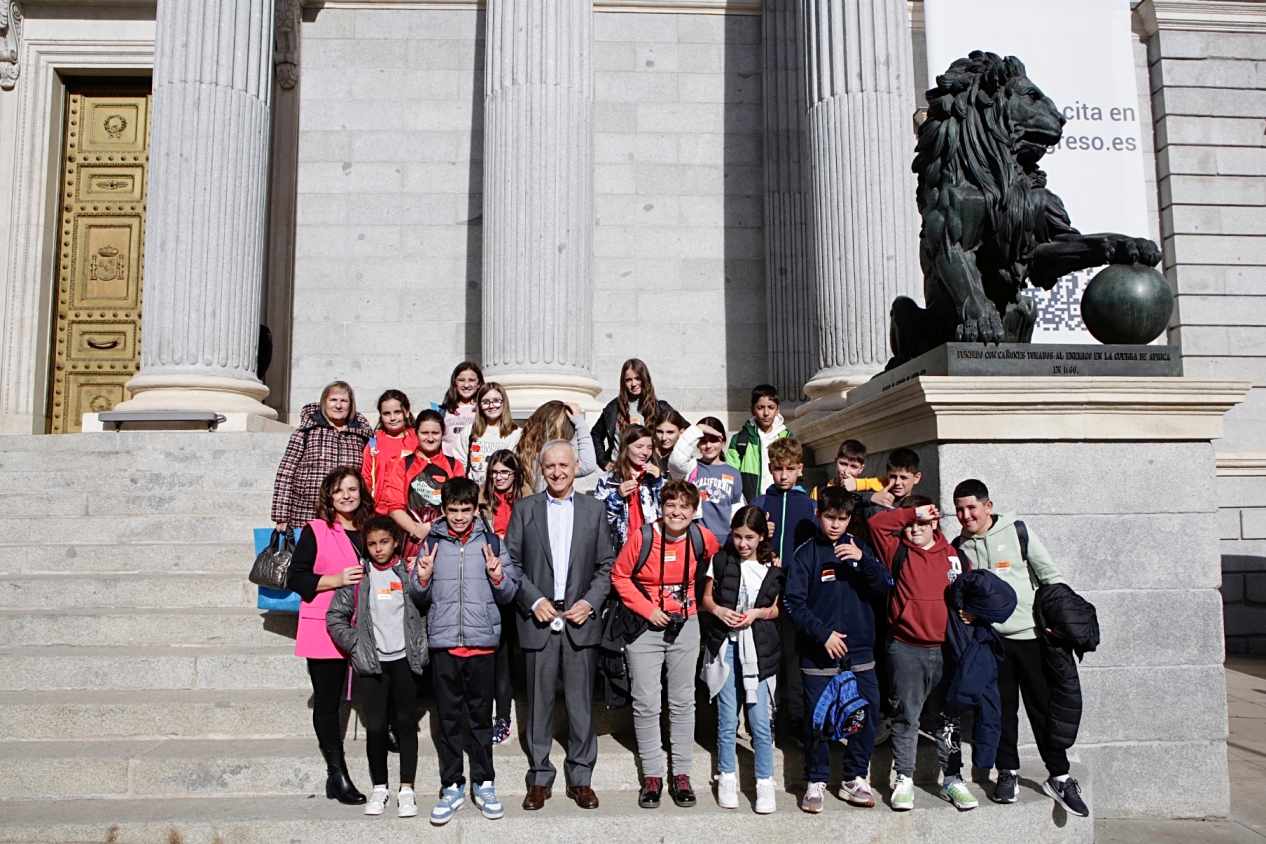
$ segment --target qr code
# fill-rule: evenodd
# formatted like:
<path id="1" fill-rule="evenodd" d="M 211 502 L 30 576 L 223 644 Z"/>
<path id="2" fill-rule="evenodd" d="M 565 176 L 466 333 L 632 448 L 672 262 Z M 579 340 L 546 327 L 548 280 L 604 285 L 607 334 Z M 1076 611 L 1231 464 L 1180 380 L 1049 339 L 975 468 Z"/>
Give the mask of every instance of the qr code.
<path id="1" fill-rule="evenodd" d="M 1029 288 L 1022 293 L 1037 307 L 1036 329 L 1040 331 L 1056 331 L 1065 332 L 1086 330 L 1081 314 L 1080 304 L 1082 296 L 1092 276 L 1092 271 L 1084 270 L 1065 275 L 1049 293 Z"/>

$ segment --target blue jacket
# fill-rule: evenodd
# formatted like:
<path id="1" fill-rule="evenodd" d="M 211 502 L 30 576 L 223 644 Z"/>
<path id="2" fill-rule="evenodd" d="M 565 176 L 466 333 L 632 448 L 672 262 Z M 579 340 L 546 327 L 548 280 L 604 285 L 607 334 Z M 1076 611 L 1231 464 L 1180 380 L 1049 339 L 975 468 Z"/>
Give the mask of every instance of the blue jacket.
<path id="1" fill-rule="evenodd" d="M 838 665 L 825 651 L 824 644 L 834 630 L 846 634 L 847 660 L 852 666 L 874 662 L 875 618 L 873 604 L 893 586 L 887 569 L 864 540 L 854 539 L 864 554 L 860 560 L 852 562 L 837 560 L 833 544 L 820 532 L 798 547 L 789 563 L 784 598 L 785 609 L 797 632 L 798 651 L 802 668 L 826 669 Z M 839 540 L 846 543 L 849 534 Z"/>
<path id="2" fill-rule="evenodd" d="M 1002 639 L 992 626 L 1006 621 L 1016 609 L 1017 595 L 1011 586 L 988 570 L 977 569 L 958 576 L 947 591 L 949 609 L 946 642 L 950 662 L 949 679 L 944 702 L 945 712 L 953 714 L 975 710 L 973 754 L 973 767 L 993 768 L 1001 732 L 1001 706 L 997 680 L 999 666 L 1004 656 Z M 975 617 L 969 626 L 959 616 L 960 610 Z"/>
<path id="3" fill-rule="evenodd" d="M 812 539 L 817 532 L 816 515 L 816 504 L 804 489 L 798 485 L 785 491 L 772 484 L 764 495 L 759 496 L 752 503 L 763 511 L 775 526 L 772 544 L 774 552 L 785 564 L 801 544 Z"/>
<path id="4" fill-rule="evenodd" d="M 450 533 L 446 518 L 434 522 L 421 553 L 426 553 L 433 545 L 436 549 L 433 572 L 426 584 L 418 582 L 416 567 L 405 588 L 425 616 L 430 649 L 447 649 L 459 647 L 497 647 L 500 642 L 502 616 L 498 606 L 508 604 L 513 599 L 522 575 L 518 564 L 512 561 L 504 543 L 500 550 L 503 578 L 499 584 L 493 585 L 487 576 L 483 546 L 489 544 L 482 520 L 476 519 L 466 542 L 462 543 Z"/>

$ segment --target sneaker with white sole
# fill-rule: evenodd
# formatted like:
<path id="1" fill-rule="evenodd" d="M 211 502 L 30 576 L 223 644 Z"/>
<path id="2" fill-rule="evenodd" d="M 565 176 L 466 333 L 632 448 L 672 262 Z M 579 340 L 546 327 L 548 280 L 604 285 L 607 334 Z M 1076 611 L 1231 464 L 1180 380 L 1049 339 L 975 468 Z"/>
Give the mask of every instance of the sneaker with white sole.
<path id="1" fill-rule="evenodd" d="M 450 821 L 456 812 L 463 804 L 465 800 L 464 791 L 460 785 L 451 785 L 443 788 L 437 802 L 432 809 L 430 815 L 430 820 L 433 825 L 441 826 Z"/>
<path id="2" fill-rule="evenodd" d="M 944 783 L 940 793 L 943 798 L 954 805 L 959 811 L 968 811 L 978 807 L 978 801 L 971 793 L 966 784 L 960 779 L 955 778 Z"/>
<path id="3" fill-rule="evenodd" d="M 1043 791 L 1055 800 L 1069 812 L 1080 817 L 1088 817 L 1090 813 L 1089 808 L 1082 798 L 1078 781 L 1070 776 L 1065 776 L 1062 780 L 1055 777 L 1049 777 L 1043 784 Z"/>
<path id="4" fill-rule="evenodd" d="M 824 803 L 825 786 L 825 782 L 811 782 L 807 784 L 806 790 L 800 802 L 800 807 L 804 812 L 815 814 L 822 812 Z"/>
<path id="5" fill-rule="evenodd" d="M 772 778 L 765 778 L 756 780 L 756 800 L 754 809 L 757 814 L 769 814 L 774 812 L 776 808 L 776 789 Z"/>
<path id="6" fill-rule="evenodd" d="M 504 814 L 503 806 L 496 793 L 494 784 L 491 780 L 478 784 L 472 784 L 472 795 L 474 802 L 485 818 L 492 820 L 501 819 Z"/>
<path id="7" fill-rule="evenodd" d="M 735 772 L 721 772 L 718 777 L 717 790 L 718 806 L 725 809 L 736 809 L 738 805 L 737 777 Z"/>
<path id="8" fill-rule="evenodd" d="M 990 799 L 997 803 L 1008 804 L 1018 802 L 1018 771 L 999 769 L 997 775 L 997 779 L 993 791 L 990 795 Z"/>
<path id="9" fill-rule="evenodd" d="M 415 817 L 418 812 L 415 793 L 412 788 L 401 788 L 397 796 L 397 804 L 398 810 L 397 814 L 399 818 L 408 818 Z"/>
<path id="10" fill-rule="evenodd" d="M 385 811 L 386 807 L 390 801 L 390 794 L 386 785 L 375 785 L 366 803 L 363 811 L 365 815 L 374 816 L 382 815 Z"/>
<path id="11" fill-rule="evenodd" d="M 898 774 L 895 780 L 891 797 L 891 808 L 895 811 L 908 811 L 914 808 L 914 796 L 913 781 L 910 776 Z"/>
<path id="12" fill-rule="evenodd" d="M 874 795 L 867 780 L 861 776 L 845 781 L 841 784 L 841 795 L 845 801 L 852 805 L 867 808 L 875 807 Z"/>

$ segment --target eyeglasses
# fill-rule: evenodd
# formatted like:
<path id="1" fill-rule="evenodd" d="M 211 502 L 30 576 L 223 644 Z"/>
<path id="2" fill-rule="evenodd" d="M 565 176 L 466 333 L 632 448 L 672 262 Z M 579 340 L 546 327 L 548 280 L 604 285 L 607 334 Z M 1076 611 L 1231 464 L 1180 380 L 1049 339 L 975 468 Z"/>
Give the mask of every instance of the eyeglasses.
<path id="1" fill-rule="evenodd" d="M 502 478 L 513 477 L 514 473 L 512 470 L 492 470 L 490 473 L 493 478 Z"/>
<path id="2" fill-rule="evenodd" d="M 503 400 L 499 399 L 486 399 L 480 401 L 480 407 L 498 407 L 503 405 Z"/>

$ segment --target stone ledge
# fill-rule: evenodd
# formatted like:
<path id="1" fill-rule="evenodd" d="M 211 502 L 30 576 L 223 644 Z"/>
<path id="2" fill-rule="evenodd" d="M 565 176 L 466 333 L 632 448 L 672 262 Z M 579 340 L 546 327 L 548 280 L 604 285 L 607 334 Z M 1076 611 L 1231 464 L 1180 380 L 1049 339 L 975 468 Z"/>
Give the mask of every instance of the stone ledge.
<path id="1" fill-rule="evenodd" d="M 1163 377 L 1142 378 L 921 376 L 870 398 L 796 425 L 795 434 L 816 453 L 818 463 L 827 461 L 845 436 L 861 439 L 872 453 L 925 442 L 1074 441 L 1207 441 L 1222 436 L 1224 414 L 1245 399 L 1251 384 L 1242 381 Z"/>

